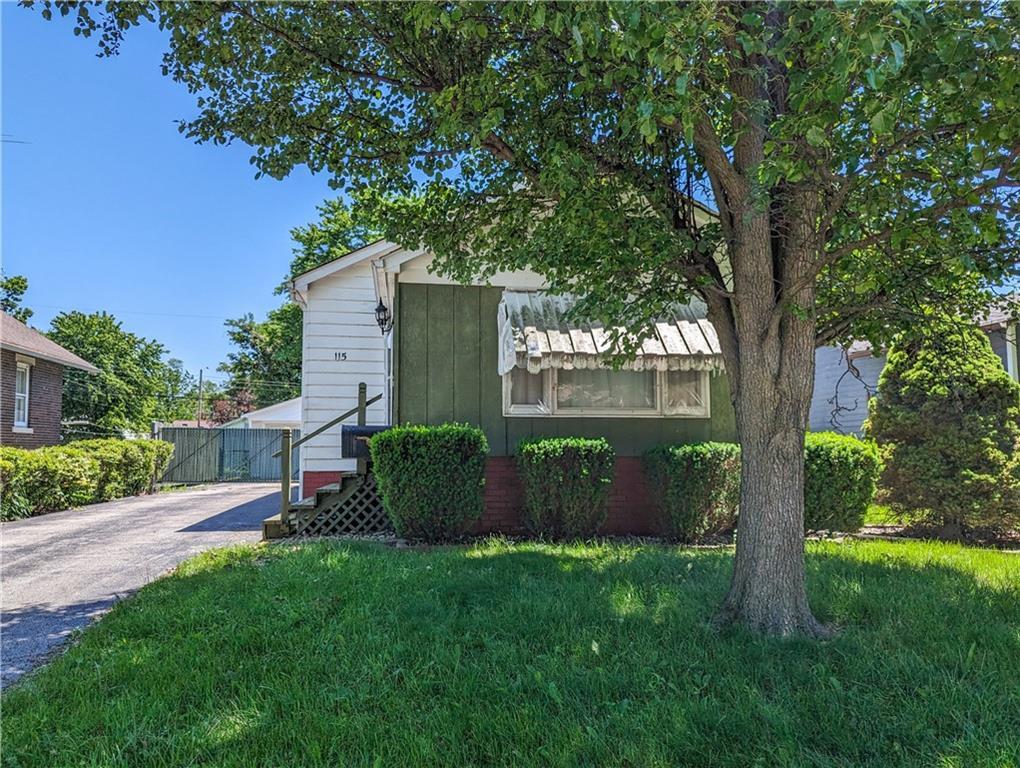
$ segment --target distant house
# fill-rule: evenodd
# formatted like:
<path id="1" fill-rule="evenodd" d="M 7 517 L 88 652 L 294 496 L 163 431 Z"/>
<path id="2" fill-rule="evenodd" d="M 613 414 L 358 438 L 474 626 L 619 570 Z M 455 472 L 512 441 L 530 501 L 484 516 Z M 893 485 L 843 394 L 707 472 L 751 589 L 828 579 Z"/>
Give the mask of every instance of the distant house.
<path id="1" fill-rule="evenodd" d="M 301 397 L 296 397 L 289 400 L 248 412 L 220 426 L 227 428 L 274 429 L 281 429 L 288 428 L 294 430 L 299 430 L 301 426 Z"/>
<path id="2" fill-rule="evenodd" d="M 829 430 L 850 434 L 860 434 L 863 423 L 868 414 L 868 400 L 874 394 L 886 359 L 884 354 L 875 352 L 866 342 L 856 342 L 847 349 L 834 346 L 819 348 L 816 353 L 815 385 L 810 414 L 810 428 L 815 431 Z M 1017 325 L 1003 310 L 994 310 L 977 323 L 988 335 L 990 344 L 1013 379 L 1020 381 L 1017 346 Z"/>
<path id="3" fill-rule="evenodd" d="M 11 316 L 0 313 L 0 444 L 26 448 L 32 448 L 59 443 L 61 438 L 61 409 L 64 368 L 75 368 L 94 374 L 99 372 L 97 368 Z"/>

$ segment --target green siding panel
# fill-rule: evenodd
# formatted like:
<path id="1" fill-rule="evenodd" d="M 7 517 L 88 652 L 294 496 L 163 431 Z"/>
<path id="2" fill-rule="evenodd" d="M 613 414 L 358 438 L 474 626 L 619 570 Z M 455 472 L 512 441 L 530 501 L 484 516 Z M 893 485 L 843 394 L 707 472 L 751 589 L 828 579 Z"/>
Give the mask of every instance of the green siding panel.
<path id="1" fill-rule="evenodd" d="M 607 437 L 619 455 L 639 455 L 651 447 L 665 443 L 736 439 L 734 415 L 730 401 L 728 384 L 724 374 L 711 376 L 712 419 L 660 418 L 650 419 L 503 417 L 502 412 L 502 381 L 497 372 L 498 348 L 496 313 L 503 289 L 494 287 L 400 284 L 398 291 L 398 321 L 401 325 L 396 340 L 398 414 L 401 422 L 436 423 L 453 420 L 477 424 L 485 431 L 492 455 L 513 454 L 519 441 L 526 438 L 565 436 Z"/>
<path id="2" fill-rule="evenodd" d="M 454 417 L 456 421 L 476 424 L 480 423 L 481 410 L 480 406 L 481 390 L 479 378 L 480 366 L 480 293 L 476 290 L 455 291 L 454 298 L 453 359 L 454 367 L 453 385 L 454 399 Z"/>
<path id="3" fill-rule="evenodd" d="M 429 423 L 442 423 L 454 420 L 454 329 L 455 325 L 454 302 L 456 287 L 449 285 L 428 285 L 427 328 L 428 337 L 427 352 L 427 417 Z"/>
<path id="4" fill-rule="evenodd" d="M 427 406 L 428 380 L 426 373 L 428 369 L 428 339 L 427 316 L 428 303 L 427 286 L 409 284 L 400 286 L 400 332 L 396 340 L 399 345 L 397 352 L 399 359 L 398 369 L 400 380 L 397 389 L 398 401 L 398 415 L 400 423 L 428 423 L 429 418 Z"/>

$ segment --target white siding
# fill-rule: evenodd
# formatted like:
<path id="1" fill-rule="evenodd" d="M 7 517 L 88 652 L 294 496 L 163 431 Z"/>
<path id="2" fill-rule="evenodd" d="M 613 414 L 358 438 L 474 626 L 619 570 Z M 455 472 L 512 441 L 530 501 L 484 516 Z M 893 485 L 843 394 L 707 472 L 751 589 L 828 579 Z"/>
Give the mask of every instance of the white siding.
<path id="1" fill-rule="evenodd" d="M 847 434 L 860 434 L 863 422 L 868 415 L 868 399 L 877 386 L 878 379 L 885 362 L 885 358 L 868 356 L 858 358 L 852 362 L 859 373 L 859 378 L 848 372 L 848 364 L 841 348 L 833 346 L 816 349 L 815 362 L 815 382 L 809 422 L 811 431 L 835 431 Z"/>
<path id="2" fill-rule="evenodd" d="M 362 381 L 367 382 L 369 398 L 383 391 L 385 384 L 385 340 L 375 320 L 376 299 L 370 263 L 364 262 L 317 281 L 308 287 L 303 323 L 302 426 L 302 434 L 308 434 L 342 413 L 357 406 L 357 384 Z M 301 447 L 301 471 L 334 471 L 354 468 L 355 461 L 340 459 L 339 425 L 314 438 Z M 386 423 L 385 398 L 369 408 L 368 423 Z M 336 360 L 336 353 L 346 353 L 346 360 Z"/>

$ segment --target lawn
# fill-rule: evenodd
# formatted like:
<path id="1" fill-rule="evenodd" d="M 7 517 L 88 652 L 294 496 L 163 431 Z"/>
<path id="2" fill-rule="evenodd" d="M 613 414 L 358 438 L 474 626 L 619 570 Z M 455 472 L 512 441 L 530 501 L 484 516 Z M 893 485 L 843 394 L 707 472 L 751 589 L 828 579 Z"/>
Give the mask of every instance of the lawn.
<path id="1" fill-rule="evenodd" d="M 843 628 L 837 639 L 825 643 L 762 640 L 740 631 L 714 632 L 708 622 L 727 585 L 731 552 L 617 544 L 558 546 L 490 541 L 473 546 L 425 551 L 325 542 L 285 546 L 248 546 L 207 553 L 120 604 L 70 651 L 2 696 L 4 766 L 159 766 L 678 765 L 868 765 L 1013 766 L 1020 746 L 1020 555 L 919 542 L 811 543 L 808 552 L 812 601 L 822 618 Z"/>

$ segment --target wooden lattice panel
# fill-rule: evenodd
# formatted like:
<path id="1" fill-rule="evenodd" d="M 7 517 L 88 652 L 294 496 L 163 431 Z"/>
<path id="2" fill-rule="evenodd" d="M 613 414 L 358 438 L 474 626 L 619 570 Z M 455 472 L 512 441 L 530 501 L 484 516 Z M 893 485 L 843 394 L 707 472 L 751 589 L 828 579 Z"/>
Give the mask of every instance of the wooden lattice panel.
<path id="1" fill-rule="evenodd" d="M 360 482 L 355 478 L 344 479 L 345 488 L 334 496 L 325 500 L 316 510 L 305 513 L 297 523 L 296 534 L 300 536 L 321 536 L 371 534 L 392 531 L 392 527 L 383 506 L 376 487 L 374 476 L 369 473 L 361 477 Z M 355 485 L 351 490 L 346 486 L 347 482 Z"/>

